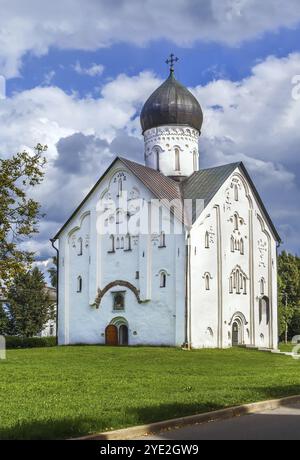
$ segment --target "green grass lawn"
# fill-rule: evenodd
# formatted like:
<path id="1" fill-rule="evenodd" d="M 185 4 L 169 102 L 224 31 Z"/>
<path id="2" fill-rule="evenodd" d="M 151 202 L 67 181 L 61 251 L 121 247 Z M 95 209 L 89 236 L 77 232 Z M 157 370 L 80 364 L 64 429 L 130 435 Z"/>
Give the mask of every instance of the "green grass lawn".
<path id="1" fill-rule="evenodd" d="M 300 362 L 286 356 L 241 349 L 184 351 L 179 349 L 143 347 L 137 348 L 119 348 L 95 346 L 77 346 L 44 349 L 8 350 L 6 361 L 0 361 L 0 439 L 47 438 L 64 438 L 140 424 L 222 408 L 235 405 L 300 393 Z"/>

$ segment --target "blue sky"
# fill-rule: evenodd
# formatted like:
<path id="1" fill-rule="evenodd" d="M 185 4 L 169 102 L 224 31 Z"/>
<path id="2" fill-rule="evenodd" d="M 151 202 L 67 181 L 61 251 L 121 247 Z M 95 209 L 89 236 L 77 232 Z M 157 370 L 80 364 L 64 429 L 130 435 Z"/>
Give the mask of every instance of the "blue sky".
<path id="1" fill-rule="evenodd" d="M 4 14 L 0 17 L 0 73 L 6 77 L 6 99 L 0 99 L 0 156 L 5 157 L 23 148 L 30 150 L 38 142 L 49 144 L 47 169 L 44 183 L 37 194 L 48 217 L 42 222 L 40 235 L 26 245 L 35 252 L 39 261 L 46 266 L 52 253 L 48 240 L 64 222 L 114 157 L 118 153 L 143 162 L 143 144 L 139 124 L 139 111 L 144 101 L 168 74 L 165 60 L 172 51 L 181 59 L 176 66 L 176 77 L 194 92 L 204 110 L 204 123 L 200 143 L 200 162 L 203 168 L 242 159 L 251 174 L 284 241 L 283 248 L 300 254 L 299 235 L 300 165 L 299 155 L 300 137 L 300 100 L 292 98 L 293 78 L 300 73 L 300 3 L 296 0 L 223 0 L 173 0 L 171 9 L 167 0 L 130 1 L 87 0 L 84 4 L 78 0 L 54 0 L 43 7 L 35 0 L 28 0 L 25 7 L 21 0 L 2 0 Z"/>
<path id="2" fill-rule="evenodd" d="M 168 69 L 165 60 L 172 51 L 180 58 L 180 62 L 176 65 L 176 72 L 177 78 L 188 86 L 194 86 L 199 84 L 205 84 L 212 80 L 220 77 L 236 81 L 243 79 L 249 75 L 253 66 L 258 62 L 272 55 L 279 57 L 283 57 L 298 50 L 297 43 L 300 43 L 300 27 L 291 29 L 283 28 L 270 32 L 265 32 L 261 37 L 233 46 L 228 46 L 218 43 L 207 43 L 199 41 L 188 47 L 181 47 L 165 39 L 155 40 L 143 47 L 126 43 L 118 44 L 92 51 L 68 50 L 60 50 L 53 47 L 44 56 L 38 57 L 29 52 L 23 56 L 20 76 L 9 80 L 7 86 L 8 96 L 15 92 L 45 84 L 45 75 L 52 71 L 56 71 L 51 83 L 61 88 L 66 92 L 77 91 L 83 97 L 89 93 L 95 93 L 98 87 L 115 78 L 121 73 L 133 76 L 145 70 L 150 70 L 163 79 L 167 76 Z M 74 71 L 75 62 L 79 62 L 86 69 L 94 63 L 101 63 L 105 68 L 101 76 L 97 75 L 97 78 L 79 74 Z"/>

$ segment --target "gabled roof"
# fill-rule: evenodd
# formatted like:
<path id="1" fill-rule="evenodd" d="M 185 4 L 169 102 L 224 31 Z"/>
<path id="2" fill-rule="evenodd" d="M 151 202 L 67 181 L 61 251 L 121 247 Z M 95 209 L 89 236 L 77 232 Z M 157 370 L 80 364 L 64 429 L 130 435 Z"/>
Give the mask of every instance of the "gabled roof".
<path id="1" fill-rule="evenodd" d="M 164 175 L 158 171 L 133 161 L 120 157 L 116 157 L 114 161 L 110 165 L 72 214 L 70 217 L 60 229 L 51 241 L 55 241 L 84 204 L 93 193 L 106 175 L 118 160 L 121 162 L 153 193 L 156 198 L 160 200 L 165 199 L 169 201 L 177 199 L 181 201 L 182 199 L 179 183 Z M 177 215 L 181 220 L 181 214 L 178 209 Z"/>
<path id="2" fill-rule="evenodd" d="M 200 199 L 204 200 L 204 207 L 206 207 L 232 172 L 238 167 L 241 169 L 249 183 L 252 190 L 278 242 L 282 241 L 247 171 L 242 162 L 233 163 L 226 165 L 205 169 L 195 172 L 190 176 L 181 182 L 177 182 L 158 171 L 138 163 L 121 157 L 116 157 L 109 167 L 100 178 L 81 203 L 75 210 L 67 221 L 57 233 L 52 241 L 56 240 L 60 234 L 81 208 L 101 182 L 104 177 L 115 164 L 118 160 L 125 165 L 154 195 L 157 199 L 161 200 L 165 199 L 166 201 L 179 200 L 181 204 L 185 198 L 193 200 Z M 174 206 L 172 209 L 175 215 L 182 221 L 182 210 Z M 197 217 L 196 212 L 193 206 L 192 222 L 194 223 Z"/>
<path id="3" fill-rule="evenodd" d="M 182 200 L 181 195 L 180 184 L 172 179 L 166 176 L 160 172 L 156 170 L 135 162 L 119 157 L 119 160 L 128 167 L 129 170 L 140 179 L 143 184 L 159 199 L 166 199 L 170 201 L 176 199 Z"/>
<path id="4" fill-rule="evenodd" d="M 226 180 L 234 171 L 238 166 L 245 176 L 256 199 L 264 215 L 268 222 L 277 241 L 281 243 L 281 239 L 264 205 L 256 188 L 243 163 L 241 162 L 237 162 L 229 164 L 202 170 L 195 172 L 182 183 L 182 191 L 183 199 L 191 199 L 193 200 L 200 199 L 204 200 L 204 208 L 206 207 Z M 197 218 L 195 206 L 193 208 L 193 224 Z"/>
<path id="5" fill-rule="evenodd" d="M 203 199 L 205 208 L 229 176 L 241 163 L 233 163 L 227 165 L 200 170 L 195 172 L 182 183 L 182 194 L 184 199 L 198 200 Z M 194 205 L 193 207 L 192 222 L 194 223 L 197 217 L 196 214 L 196 209 Z"/>

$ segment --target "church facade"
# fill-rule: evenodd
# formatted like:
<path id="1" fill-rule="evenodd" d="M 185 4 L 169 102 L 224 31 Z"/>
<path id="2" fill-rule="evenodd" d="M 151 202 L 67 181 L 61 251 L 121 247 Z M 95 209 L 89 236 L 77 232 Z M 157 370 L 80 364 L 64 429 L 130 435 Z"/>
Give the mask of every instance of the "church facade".
<path id="1" fill-rule="evenodd" d="M 59 244 L 58 335 L 59 344 L 92 343 L 115 345 L 153 345 L 184 346 L 188 348 L 216 347 L 223 348 L 239 345 L 245 345 L 268 348 L 277 348 L 277 248 L 280 238 L 244 165 L 237 163 L 200 170 L 198 145 L 203 119 L 201 107 L 192 94 L 176 80 L 172 65 L 169 77 L 148 99 L 141 112 L 141 123 L 145 144 L 144 165 L 118 156 L 54 238 Z"/>

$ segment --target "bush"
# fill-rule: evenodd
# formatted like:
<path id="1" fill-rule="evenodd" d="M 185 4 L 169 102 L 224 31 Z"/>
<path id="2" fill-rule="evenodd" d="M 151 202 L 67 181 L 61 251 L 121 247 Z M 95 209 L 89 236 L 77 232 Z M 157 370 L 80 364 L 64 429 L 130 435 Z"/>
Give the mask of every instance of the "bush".
<path id="1" fill-rule="evenodd" d="M 52 347 L 56 345 L 56 337 L 30 337 L 30 338 L 15 336 L 6 336 L 6 349 L 27 348 Z"/>

